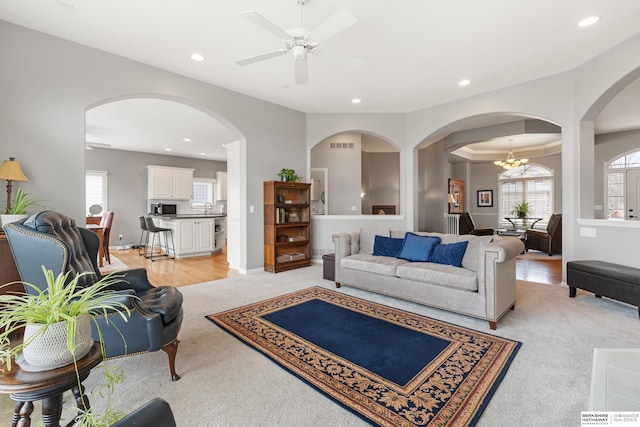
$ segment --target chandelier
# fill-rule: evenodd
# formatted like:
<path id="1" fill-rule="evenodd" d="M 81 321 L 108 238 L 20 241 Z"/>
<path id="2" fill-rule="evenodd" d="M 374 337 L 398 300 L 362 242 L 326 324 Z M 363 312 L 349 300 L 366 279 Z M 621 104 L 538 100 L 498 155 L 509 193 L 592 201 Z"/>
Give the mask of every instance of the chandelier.
<path id="1" fill-rule="evenodd" d="M 509 139 L 509 151 L 505 160 L 500 160 L 494 161 L 494 164 L 499 167 L 508 170 L 517 168 L 522 165 L 526 164 L 530 160 L 525 158 L 523 159 L 516 159 L 513 152 L 511 147 L 512 139 Z"/>

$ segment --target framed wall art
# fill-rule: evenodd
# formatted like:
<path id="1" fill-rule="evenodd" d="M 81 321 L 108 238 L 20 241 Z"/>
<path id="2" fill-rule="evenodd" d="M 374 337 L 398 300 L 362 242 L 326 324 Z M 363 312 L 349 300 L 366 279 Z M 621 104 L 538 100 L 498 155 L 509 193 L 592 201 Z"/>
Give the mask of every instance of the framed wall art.
<path id="1" fill-rule="evenodd" d="M 493 207 L 493 190 L 478 190 L 477 193 L 477 206 L 480 207 Z"/>
<path id="2" fill-rule="evenodd" d="M 448 179 L 448 189 L 449 191 L 447 196 L 448 206 L 448 213 L 459 213 L 464 212 L 464 181 L 455 179 Z"/>

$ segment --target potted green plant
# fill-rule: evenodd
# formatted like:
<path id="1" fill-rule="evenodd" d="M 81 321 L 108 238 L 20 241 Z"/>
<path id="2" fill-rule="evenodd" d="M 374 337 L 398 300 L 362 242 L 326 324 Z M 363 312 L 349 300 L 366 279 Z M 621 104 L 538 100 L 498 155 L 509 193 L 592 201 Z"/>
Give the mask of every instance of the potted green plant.
<path id="1" fill-rule="evenodd" d="M 530 211 L 530 208 L 529 203 L 523 200 L 515 205 L 514 208 L 511 212 L 511 213 L 516 215 L 521 218 L 526 217 Z"/>
<path id="2" fill-rule="evenodd" d="M 0 296 L 0 364 L 5 365 L 10 371 L 13 359 L 22 366 L 40 367 L 39 369 L 52 369 L 72 363 L 77 366 L 77 361 L 87 354 L 93 344 L 91 333 L 91 320 L 98 326 L 99 342 L 105 355 L 101 331 L 95 318 L 116 312 L 126 321 L 131 311 L 124 301 L 131 296 L 112 291 L 107 288 L 120 280 L 120 276 L 116 275 L 105 276 L 91 286 L 80 286 L 80 278 L 93 272 L 80 273 L 69 279 L 70 272 L 54 277 L 53 272 L 42 266 L 48 288 L 42 290 L 31 283 L 23 283 L 25 287 L 32 289 L 33 293 L 18 294 L 8 293 Z M 76 420 L 76 426 L 108 426 L 124 415 L 112 410 L 110 401 L 114 386 L 122 381 L 122 373 L 104 363 L 103 384 L 100 385 L 100 395 L 107 398 L 107 408 L 103 414 L 95 414 L 78 408 L 81 413 Z M 15 338 L 24 329 L 22 341 Z M 57 339 L 50 334 L 58 334 Z"/>
<path id="3" fill-rule="evenodd" d="M 14 222 L 26 217 L 29 209 L 35 207 L 45 208 L 41 203 L 41 199 L 36 197 L 31 196 L 20 187 L 19 187 L 15 193 L 15 197 L 10 206 L 5 209 L 5 214 L 0 215 L 0 219 L 3 225 L 12 222 Z"/>
<path id="4" fill-rule="evenodd" d="M 282 168 L 278 175 L 281 179 L 283 181 L 297 182 L 300 178 L 295 172 L 296 171 L 292 169 Z"/>

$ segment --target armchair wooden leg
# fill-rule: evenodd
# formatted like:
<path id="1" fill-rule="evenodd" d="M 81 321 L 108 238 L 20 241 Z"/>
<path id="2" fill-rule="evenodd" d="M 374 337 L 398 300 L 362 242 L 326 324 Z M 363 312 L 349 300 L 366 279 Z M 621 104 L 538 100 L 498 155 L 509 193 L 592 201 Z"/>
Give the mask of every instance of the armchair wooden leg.
<path id="1" fill-rule="evenodd" d="M 176 381 L 180 379 L 180 376 L 176 373 L 175 366 L 175 361 L 179 342 L 177 339 L 161 348 L 166 352 L 169 358 L 169 363 L 172 381 Z"/>

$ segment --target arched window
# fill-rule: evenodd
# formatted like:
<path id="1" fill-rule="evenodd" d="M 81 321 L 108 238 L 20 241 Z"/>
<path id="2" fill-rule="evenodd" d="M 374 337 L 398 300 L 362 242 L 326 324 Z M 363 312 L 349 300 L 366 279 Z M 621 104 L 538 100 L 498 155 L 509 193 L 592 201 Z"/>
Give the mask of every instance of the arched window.
<path id="1" fill-rule="evenodd" d="M 607 180 L 606 184 L 607 216 L 608 219 L 625 219 L 625 205 L 629 203 L 626 199 L 626 188 L 629 178 L 633 179 L 639 172 L 640 166 L 640 151 L 636 151 L 622 156 L 611 161 L 608 166 Z M 627 177 L 630 172 L 631 177 Z"/>
<path id="2" fill-rule="evenodd" d="M 539 224 L 545 223 L 553 212 L 553 189 L 554 185 L 553 171 L 540 165 L 524 165 L 514 169 L 508 170 L 502 173 L 499 178 L 499 184 L 500 188 L 499 193 L 499 213 L 501 225 L 506 226 L 511 226 L 504 218 L 515 216 L 514 209 L 515 205 L 523 201 L 527 202 L 529 206 L 529 214 L 526 216 L 544 218 Z"/>

